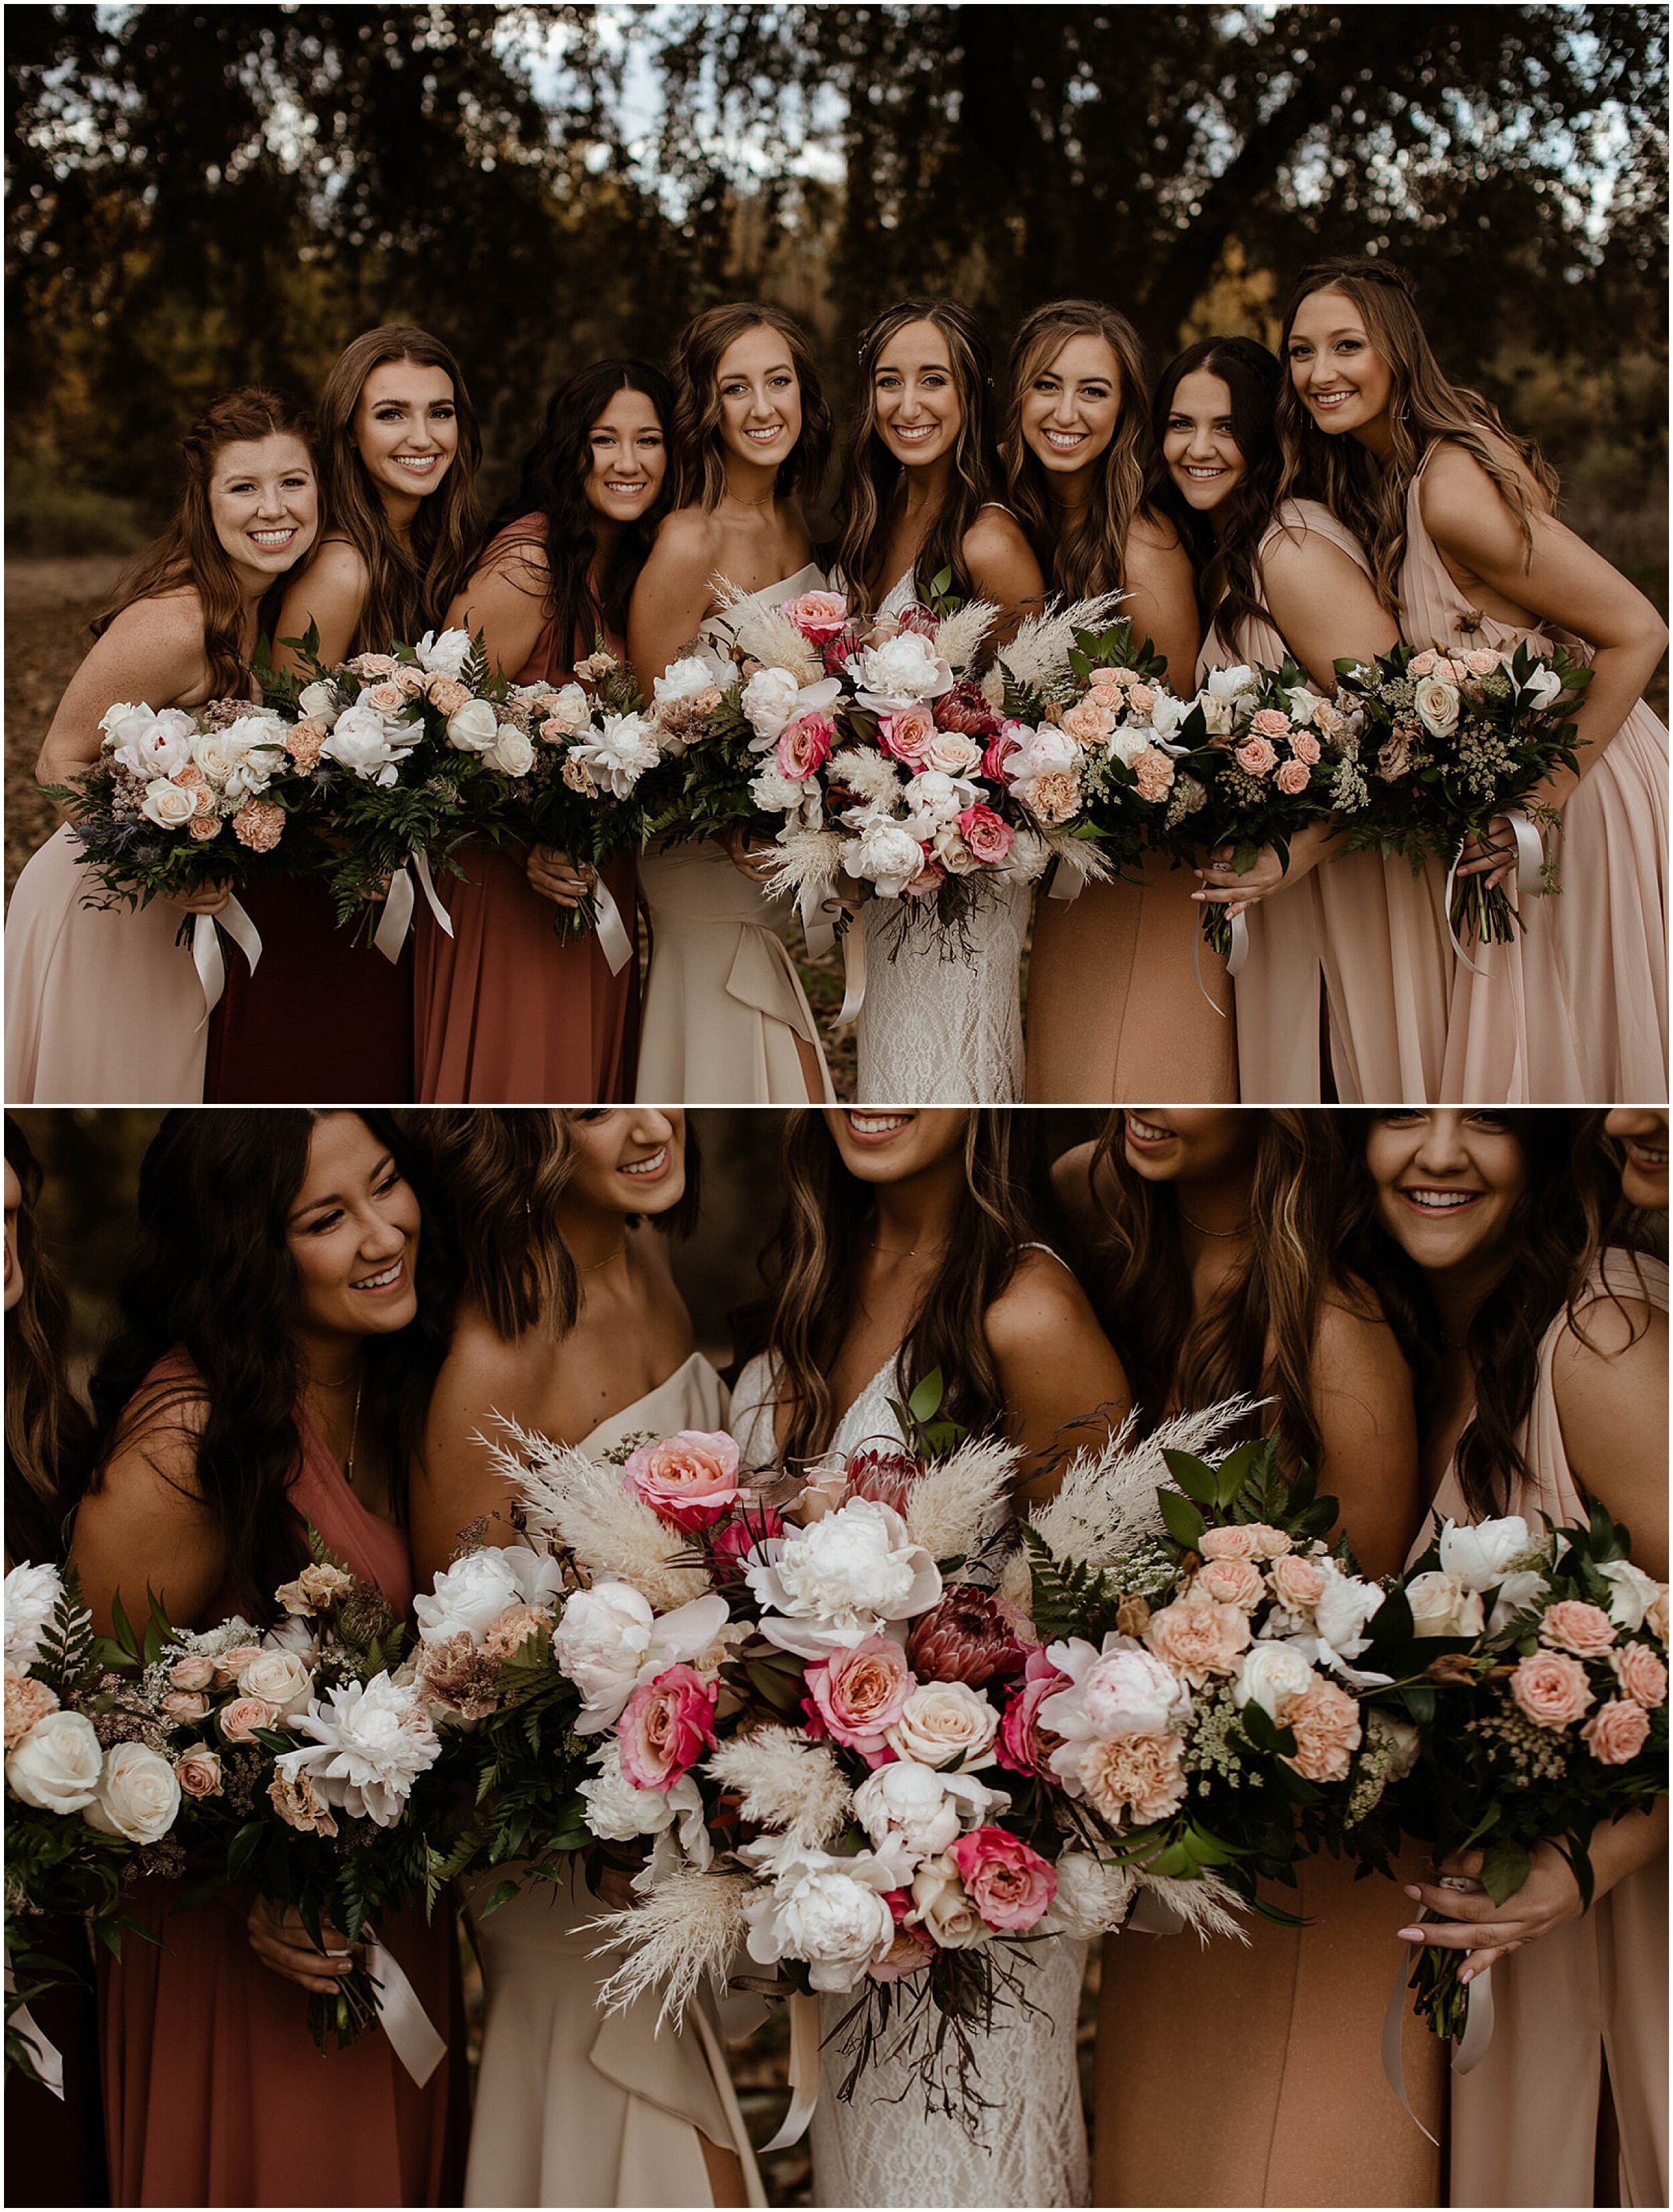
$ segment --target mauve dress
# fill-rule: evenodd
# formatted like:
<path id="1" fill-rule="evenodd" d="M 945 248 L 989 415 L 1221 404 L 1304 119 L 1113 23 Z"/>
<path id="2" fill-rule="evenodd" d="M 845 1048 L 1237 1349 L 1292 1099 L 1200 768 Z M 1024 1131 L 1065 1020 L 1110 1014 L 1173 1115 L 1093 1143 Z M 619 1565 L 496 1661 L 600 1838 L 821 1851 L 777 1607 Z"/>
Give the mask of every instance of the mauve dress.
<path id="1" fill-rule="evenodd" d="M 465 2051 L 453 1917 L 444 1905 L 428 1925 L 417 1911 L 389 1919 L 381 1933 L 449 2051 L 422 2089 L 410 2078 L 381 2033 L 371 2032 L 352 2048 L 321 2056 L 307 2027 L 307 1994 L 259 1960 L 248 1941 L 241 1899 L 170 1911 L 179 1886 L 150 1881 L 128 1892 L 128 1911 L 161 1936 L 162 1947 L 128 1936 L 120 1963 L 100 1963 L 101 2024 L 113 2204 L 121 2205 L 458 2205 L 462 2142 L 454 2110 L 464 2091 Z M 289 1490 L 292 1504 L 337 1556 L 405 1614 L 412 1601 L 411 1572 L 405 1535 L 362 1506 L 313 1426 L 298 1414 L 304 1449 Z M 142 1389 L 191 1374 L 185 1357 L 173 1353 L 152 1370 Z M 213 1625 L 240 1610 L 234 1592 L 224 1590 L 204 1611 L 201 1626 Z"/>
<path id="2" fill-rule="evenodd" d="M 421 898 L 415 919 L 415 1036 L 418 1097 L 423 1103 L 546 1103 L 586 1104 L 631 1099 L 636 1054 L 639 997 L 634 856 L 620 855 L 599 872 L 617 904 L 635 951 L 618 975 L 613 973 L 595 935 L 578 945 L 561 945 L 552 930 L 556 907 L 531 890 L 525 872 L 525 847 L 471 842 L 459 853 L 468 879 L 440 872 L 435 884 L 455 932 L 449 939 Z M 559 653 L 555 618 L 548 617 L 516 684 L 565 682 L 575 659 L 593 649 L 592 638 L 575 640 L 567 660 Z M 544 538 L 545 518 L 533 514 L 508 526 L 488 549 L 513 538 Z M 625 643 L 599 625 L 605 647 L 625 663 Z"/>
<path id="3" fill-rule="evenodd" d="M 1641 700 L 1585 772 L 1564 808 L 1557 836 L 1560 893 L 1519 900 L 1524 931 L 1512 944 L 1467 947 L 1481 975 L 1455 962 L 1439 1098 L 1458 1103 L 1615 1103 L 1668 1097 L 1667 862 L 1669 743 L 1667 728 Z M 1416 647 L 1512 649 L 1524 639 L 1560 642 L 1577 659 L 1591 660 L 1591 647 L 1530 613 L 1515 623 L 1488 615 L 1467 635 L 1458 622 L 1468 604 L 1421 520 L 1419 468 L 1408 495 L 1406 549 L 1400 580 L 1402 634 Z"/>
<path id="4" fill-rule="evenodd" d="M 1455 2206 L 1592 2204 L 1605 2082 L 1618 2138 L 1618 2187 L 1598 2200 L 1632 2206 L 1664 2206 L 1668 2201 L 1668 1856 L 1664 1852 L 1621 1881 L 1585 1915 L 1529 1943 L 1490 1969 L 1494 2029 L 1484 2057 L 1469 2074 L 1451 2077 L 1449 2202 Z M 1514 1485 L 1505 1510 L 1542 1531 L 1542 1513 L 1560 1526 L 1586 1520 L 1591 1505 L 1568 1463 L 1552 1380 L 1554 1357 L 1569 1324 L 1566 1312 L 1550 1324 L 1539 1347 L 1535 1393 L 1518 1441 L 1529 1475 Z M 1576 1309 L 1609 1295 L 1667 1311 L 1668 1270 L 1658 1259 L 1605 1250 Z M 1450 1466 L 1433 1499 L 1433 1511 L 1461 1522 L 1475 1518 Z M 1413 1556 L 1427 1543 L 1427 1522 Z"/>

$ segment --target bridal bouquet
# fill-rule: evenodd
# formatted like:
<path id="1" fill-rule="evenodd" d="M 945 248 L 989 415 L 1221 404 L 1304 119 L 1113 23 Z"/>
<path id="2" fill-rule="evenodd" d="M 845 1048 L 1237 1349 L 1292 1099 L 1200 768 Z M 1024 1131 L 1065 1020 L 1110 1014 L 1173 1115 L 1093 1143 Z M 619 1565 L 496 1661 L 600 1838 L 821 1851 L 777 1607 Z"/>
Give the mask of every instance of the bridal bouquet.
<path id="1" fill-rule="evenodd" d="M 1572 731 L 1573 710 L 1592 673 L 1559 646 L 1536 649 L 1525 640 L 1509 653 L 1482 647 L 1451 654 L 1402 645 L 1370 665 L 1337 662 L 1341 692 L 1356 704 L 1366 723 L 1366 771 L 1371 781 L 1370 811 L 1353 842 L 1408 854 L 1416 867 L 1431 853 L 1454 867 L 1465 840 L 1483 835 L 1494 815 L 1517 811 L 1549 826 L 1530 796 L 1554 769 L 1577 768 Z M 1473 874 L 1455 885 L 1451 917 L 1455 930 L 1476 941 L 1512 942 L 1524 924 L 1502 885 L 1487 890 L 1483 876 Z M 1554 889 L 1547 864 L 1544 886 Z"/>
<path id="2" fill-rule="evenodd" d="M 1431 1846 L 1438 1860 L 1476 1847 L 1483 1851 L 1481 1885 L 1501 1905 L 1526 1881 L 1532 1847 L 1548 1839 L 1563 1853 L 1588 1906 L 1593 1892 L 1588 1841 L 1597 1825 L 1650 1807 L 1668 1789 L 1668 1589 L 1631 1564 L 1627 1533 L 1594 1503 L 1587 1523 L 1535 1535 L 1519 1516 L 1463 1525 L 1441 1520 L 1436 1539 L 1400 1586 L 1430 1682 L 1417 1763 L 1392 1791 L 1391 1808 L 1403 1830 Z M 1457 2038 L 1465 2025 L 1469 1990 L 1457 1981 L 1463 1951 L 1430 1948 L 1420 1954 L 1412 1976 L 1417 2009 L 1440 2037 Z"/>

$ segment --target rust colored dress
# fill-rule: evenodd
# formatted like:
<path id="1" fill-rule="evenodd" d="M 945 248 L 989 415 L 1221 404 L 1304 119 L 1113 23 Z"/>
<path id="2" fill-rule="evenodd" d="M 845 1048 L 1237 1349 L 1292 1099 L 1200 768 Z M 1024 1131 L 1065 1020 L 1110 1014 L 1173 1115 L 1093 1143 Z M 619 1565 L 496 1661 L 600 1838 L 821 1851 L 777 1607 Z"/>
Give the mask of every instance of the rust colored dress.
<path id="1" fill-rule="evenodd" d="M 247 1939 L 242 1901 L 212 1901 L 177 1913 L 178 1885 L 150 1881 L 129 1892 L 129 1911 L 161 1936 L 162 1947 L 128 1936 L 119 1964 L 101 1960 L 101 2039 L 113 2204 L 123 2206 L 455 2205 L 460 2202 L 460 2142 L 453 2109 L 463 2093 L 465 2051 L 452 1919 L 444 1909 L 428 1925 L 417 1911 L 389 1920 L 382 1934 L 449 2051 L 422 2089 L 411 2080 L 381 2033 L 369 2033 L 353 2048 L 321 2056 L 307 2027 L 307 1993 L 259 1960 Z M 322 1440 L 299 1414 L 304 1446 L 290 1500 L 333 1552 L 404 1613 L 412 1597 L 406 1538 L 360 1504 Z M 152 1370 L 144 1387 L 191 1372 L 183 1357 L 173 1354 Z M 210 1626 L 240 1610 L 232 1592 L 221 1592 L 202 1618 Z"/>
<path id="2" fill-rule="evenodd" d="M 613 974 L 595 936 L 576 945 L 560 945 L 553 933 L 554 905 L 532 890 L 524 872 L 525 848 L 471 843 L 459 854 L 468 879 L 440 872 L 435 884 L 455 933 L 450 940 L 421 898 L 415 917 L 415 1013 L 417 1095 L 423 1103 L 588 1104 L 632 1098 L 639 997 L 634 858 L 622 855 L 601 870 L 636 951 L 619 975 Z M 567 656 L 559 653 L 555 620 L 549 617 L 515 683 L 561 683 L 577 654 L 592 650 L 592 640 L 575 641 Z M 537 514 L 513 522 L 493 542 L 544 537 L 544 520 Z M 625 644 L 614 635 L 605 637 L 606 648 L 625 661 Z"/>

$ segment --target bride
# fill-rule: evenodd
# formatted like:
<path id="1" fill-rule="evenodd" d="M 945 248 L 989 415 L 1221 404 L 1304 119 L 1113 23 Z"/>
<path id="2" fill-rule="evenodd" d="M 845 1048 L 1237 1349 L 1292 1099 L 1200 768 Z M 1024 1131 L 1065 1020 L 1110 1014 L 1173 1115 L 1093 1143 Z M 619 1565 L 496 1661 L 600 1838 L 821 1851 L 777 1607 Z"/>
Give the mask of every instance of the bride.
<path id="1" fill-rule="evenodd" d="M 796 1468 L 824 1455 L 847 1454 L 871 1437 L 903 1442 L 891 1405 L 938 1367 L 945 1381 L 941 1413 L 972 1431 L 1000 1429 L 1024 1449 L 1018 1504 L 1050 1495 L 1064 1448 L 1100 1444 L 1129 1409 L 1123 1370 L 1069 1268 L 1036 1238 L 1034 1133 L 1029 1116 L 937 1109 L 921 1112 L 830 1111 L 793 1116 L 787 1142 L 788 1202 L 761 1304 L 744 1324 L 760 1346 L 739 1376 L 732 1425 L 745 1466 Z M 834 2044 L 812 2131 L 815 2202 L 831 2205 L 1074 2204 L 1087 2201 L 1087 2153 L 1074 2045 L 1086 1946 L 1060 1936 L 1031 1947 L 1025 1972 L 1029 2004 L 976 2041 L 978 2088 L 992 2106 L 976 2124 L 922 2112 L 915 2055 L 885 2057 L 867 2069 L 849 2103 L 835 2094 L 849 2059 Z M 822 2027 L 828 2036 L 853 2000 L 822 1999 Z"/>
<path id="2" fill-rule="evenodd" d="M 697 1198 L 696 1149 L 679 1112 L 624 1109 L 450 1113 L 430 1116 L 435 1181 L 463 1274 L 458 1320 L 432 1401 L 411 1498 L 411 1548 L 421 1587 L 451 1561 L 459 1534 L 485 1515 L 489 1543 L 513 1541 L 512 1498 L 478 1438 L 489 1409 L 598 1456 L 612 1452 L 630 1436 L 726 1426 L 726 1386 L 700 1352 L 668 1264 L 666 1237 L 692 1226 Z M 611 1970 L 584 1927 L 601 1908 L 633 1901 L 619 1876 L 596 1899 L 579 1877 L 569 1891 L 536 1881 L 474 1925 L 487 2006 L 465 2190 L 466 2205 L 759 2205 L 765 2200 L 715 2028 L 695 2006 L 681 2034 L 658 2033 L 653 1997 L 606 2019 L 595 2009 L 596 1991 Z"/>
<path id="3" fill-rule="evenodd" d="M 916 605 L 920 588 L 948 572 L 952 598 L 991 602 L 1002 611 L 989 647 L 1011 636 L 1021 616 L 1043 605 L 1044 581 L 1021 526 L 992 496 L 1000 481 L 991 424 L 991 364 L 986 338 L 967 310 L 951 300 L 910 299 L 885 310 L 861 336 L 858 373 L 861 399 L 844 460 L 836 509 L 843 522 L 835 563 L 851 600 L 887 623 Z M 964 942 L 905 921 L 898 902 L 867 900 L 855 925 L 866 932 L 867 984 L 856 1028 L 858 1095 L 862 1102 L 1020 1102 L 1024 1070 L 1019 972 L 1032 894 L 1027 882 L 990 884 L 971 915 Z"/>

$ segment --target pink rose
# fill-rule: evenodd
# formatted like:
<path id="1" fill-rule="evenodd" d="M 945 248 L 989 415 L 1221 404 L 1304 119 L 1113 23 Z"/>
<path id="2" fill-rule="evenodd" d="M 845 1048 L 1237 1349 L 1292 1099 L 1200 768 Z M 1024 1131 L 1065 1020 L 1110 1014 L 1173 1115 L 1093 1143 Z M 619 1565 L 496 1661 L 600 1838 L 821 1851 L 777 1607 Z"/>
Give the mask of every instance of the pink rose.
<path id="1" fill-rule="evenodd" d="M 1285 795 L 1299 797 L 1307 791 L 1310 781 L 1310 772 L 1305 764 L 1297 760 L 1287 760 L 1277 768 L 1275 781 L 1279 791 Z"/>
<path id="2" fill-rule="evenodd" d="M 835 725 L 828 715 L 811 713 L 788 724 L 776 742 L 776 757 L 779 769 L 785 776 L 800 780 L 815 775 L 830 756 L 836 736 Z"/>
<path id="3" fill-rule="evenodd" d="M 1022 1933 L 1032 1928 L 1049 1906 L 1056 1892 L 1057 1878 L 1054 1868 L 1028 1844 L 999 1827 L 983 1826 L 959 1838 L 949 1846 L 948 1855 L 958 1869 L 966 1890 L 986 1926 Z"/>
<path id="4" fill-rule="evenodd" d="M 1140 797 L 1147 804 L 1158 804 L 1165 799 L 1174 786 L 1176 773 L 1173 761 L 1157 747 L 1147 747 L 1134 757 L 1131 765 Z"/>
<path id="5" fill-rule="evenodd" d="M 837 1743 L 872 1759 L 887 1750 L 884 1732 L 901 1718 L 907 1699 L 917 1684 L 902 1646 L 891 1638 L 876 1634 L 806 1668 L 804 1706 L 812 1735 L 828 1735 Z"/>
<path id="6" fill-rule="evenodd" d="M 1293 732 L 1289 741 L 1291 752 L 1294 758 L 1311 766 L 1317 763 L 1321 756 L 1321 749 L 1317 739 L 1306 731 L 1299 730 Z"/>
<path id="7" fill-rule="evenodd" d="M 923 861 L 919 872 L 908 882 L 904 888 L 905 896 L 921 899 L 935 896 L 946 878 L 946 872 L 928 846 L 923 846 Z"/>
<path id="8" fill-rule="evenodd" d="M 1556 1730 L 1569 1727 L 1596 1701 L 1584 1668 L 1573 1657 L 1542 1653 L 1521 1659 L 1511 1678 L 1510 1687 L 1513 1700 L 1524 1714 L 1536 1725 Z"/>
<path id="9" fill-rule="evenodd" d="M 1179 1599 L 1152 1614 L 1142 1640 L 1163 1662 L 1199 1687 L 1215 1675 L 1228 1677 L 1238 1671 L 1240 1653 L 1250 1644 L 1251 1633 L 1249 1615 L 1238 1606 L 1220 1603 L 1200 1589 L 1189 1588 Z"/>
<path id="10" fill-rule="evenodd" d="M 1219 1603 L 1234 1605 L 1250 1612 L 1266 1595 L 1264 1577 L 1250 1559 L 1217 1558 L 1210 1559 L 1193 1578 L 1190 1587 L 1202 1589 Z"/>
<path id="11" fill-rule="evenodd" d="M 662 1518 L 687 1531 L 695 1531 L 721 1518 L 739 1495 L 737 1443 L 725 1432 L 683 1431 L 635 1452 L 626 1462 L 623 1481 Z"/>
<path id="12" fill-rule="evenodd" d="M 430 679 L 423 670 L 408 664 L 400 664 L 390 680 L 405 699 L 411 700 L 425 695 Z"/>
<path id="13" fill-rule="evenodd" d="M 1279 710 L 1268 708 L 1259 710 L 1251 717 L 1250 728 L 1255 734 L 1270 738 L 1279 738 L 1289 735 L 1292 726 L 1288 716 Z"/>
<path id="14" fill-rule="evenodd" d="M 1255 1547 L 1254 1557 L 1272 1560 L 1281 1557 L 1293 1551 L 1293 1540 L 1288 1534 L 1268 1523 L 1247 1523 L 1247 1529 Z"/>
<path id="15" fill-rule="evenodd" d="M 1276 763 L 1277 757 L 1272 744 L 1264 737 L 1252 736 L 1234 750 L 1234 759 L 1251 776 L 1258 777 L 1271 772 Z"/>
<path id="16" fill-rule="evenodd" d="M 197 1799 L 222 1794 L 222 1762 L 220 1755 L 201 1742 L 188 1747 L 173 1760 L 173 1771 L 184 1796 Z"/>
<path id="17" fill-rule="evenodd" d="M 1118 1826 L 1143 1826 L 1168 1818 L 1185 1799 L 1187 1784 L 1180 1739 L 1171 1733 L 1130 1734 L 1086 1745 L 1077 1767 L 1077 1778 L 1093 1808 Z"/>
<path id="18" fill-rule="evenodd" d="M 1614 1766 L 1627 1764 L 1640 1753 L 1649 1735 L 1649 1716 L 1637 1701 L 1627 1698 L 1606 1702 L 1579 1732 L 1598 1762 Z"/>
<path id="19" fill-rule="evenodd" d="M 982 863 L 991 865 L 1002 861 L 1010 851 L 1014 841 L 1014 831 L 990 808 L 979 803 L 963 811 L 958 817 L 958 827 L 971 854 Z"/>
<path id="20" fill-rule="evenodd" d="M 177 1662 L 169 1668 L 169 1680 L 176 1689 L 186 1691 L 204 1691 L 213 1684 L 216 1675 L 216 1661 L 207 1655 L 193 1654 Z"/>
<path id="21" fill-rule="evenodd" d="M 1424 650 L 1414 655 L 1407 666 L 1407 675 L 1412 678 L 1421 678 L 1429 676 L 1435 671 L 1438 657 L 1433 650 Z"/>
<path id="22" fill-rule="evenodd" d="M 200 842 L 207 842 L 218 835 L 222 826 L 221 819 L 201 811 L 188 825 L 188 835 Z M 205 799 L 202 803 L 208 804 Z"/>
<path id="23" fill-rule="evenodd" d="M 1272 1589 L 1281 1603 L 1293 1611 L 1316 1606 L 1327 1587 L 1327 1576 L 1315 1563 L 1293 1553 L 1278 1558 L 1273 1564 L 1270 1572 Z"/>
<path id="24" fill-rule="evenodd" d="M 689 1665 L 678 1664 L 634 1692 L 618 1723 L 617 1731 L 623 1775 L 637 1789 L 668 1790 L 715 1741 L 714 1718 L 718 1698 L 717 1685 L 704 1681 Z"/>
<path id="25" fill-rule="evenodd" d="M 368 686 L 360 694 L 360 703 L 380 714 L 392 715 L 398 714 L 405 703 L 405 695 L 394 682 L 380 682 Z"/>
<path id="26" fill-rule="evenodd" d="M 1582 1658 L 1601 1658 L 1613 1649 L 1615 1640 L 1614 1625 L 1609 1614 L 1600 1607 L 1581 1600 L 1563 1600 L 1548 1607 L 1540 1620 L 1538 1633 L 1541 1642 L 1571 1652 Z"/>
<path id="27" fill-rule="evenodd" d="M 1500 665 L 1500 656 L 1493 651 L 1483 648 L 1478 648 L 1467 653 L 1463 658 L 1463 665 L 1469 672 L 1480 676 L 1493 672 Z"/>
<path id="28" fill-rule="evenodd" d="M 928 709 L 920 704 L 880 716 L 878 724 L 879 748 L 887 755 L 912 768 L 918 768 L 934 737 L 936 726 Z"/>
<path id="29" fill-rule="evenodd" d="M 868 1978 L 876 1982 L 894 1982 L 921 1970 L 933 1961 L 936 1949 L 934 1942 L 917 1928 L 900 1924 L 900 1911 L 896 1905 L 896 1898 L 903 1898 L 902 1893 L 890 1893 L 887 1900 L 895 1912 L 897 1923 L 893 1943 L 882 1960 L 867 1967 Z"/>
<path id="30" fill-rule="evenodd" d="M 1012 724 L 1005 726 L 987 743 L 983 754 L 982 772 L 984 778 L 992 783 L 1004 783 L 1007 779 L 1007 763 L 1011 756 L 1021 749 L 1019 742 L 1013 732 L 1018 726 Z"/>
<path id="31" fill-rule="evenodd" d="M 1614 1670 L 1622 1692 L 1645 1707 L 1653 1708 L 1665 1702 L 1668 1686 L 1668 1668 L 1646 1644 L 1633 1642 L 1618 1648 L 1611 1656 Z"/>
<path id="32" fill-rule="evenodd" d="M 1281 1701 L 1277 1714 L 1279 1723 L 1293 1730 L 1297 1745 L 1296 1753 L 1286 1761 L 1307 1779 L 1317 1784 L 1343 1781 L 1349 1774 L 1352 1753 L 1362 1739 L 1358 1703 L 1344 1691 L 1322 1677 L 1316 1677 L 1305 1691 Z"/>
<path id="33" fill-rule="evenodd" d="M 207 1695 L 201 1692 L 175 1691 L 166 1694 L 161 1700 L 161 1710 L 172 1720 L 178 1723 L 198 1720 L 206 1717 L 210 1710 L 210 1700 Z"/>
<path id="34" fill-rule="evenodd" d="M 815 645 L 825 645 L 840 633 L 849 618 L 845 599 L 838 593 L 811 590 L 782 605 L 780 611 L 804 637 Z"/>
<path id="35" fill-rule="evenodd" d="M 33 1677 L 7 1672 L 4 1678 L 3 1734 L 4 1749 L 9 1752 L 27 1735 L 38 1722 L 59 1708 L 59 1698 L 49 1685 Z"/>
<path id="36" fill-rule="evenodd" d="M 261 1698 L 246 1696 L 234 1698 L 222 1708 L 217 1717 L 222 1734 L 228 1742 L 252 1743 L 259 1730 L 272 1728 L 278 1718 L 277 1709 Z"/>
<path id="37" fill-rule="evenodd" d="M 1258 1555 L 1253 1524 L 1232 1524 L 1207 1529 L 1197 1547 L 1206 1561 L 1227 1559 L 1250 1560 Z"/>
<path id="38" fill-rule="evenodd" d="M 1049 1759 L 1063 1740 L 1038 1721 L 1038 1709 L 1043 1699 L 1071 1686 L 1071 1679 L 1056 1669 L 1042 1648 L 1030 1652 L 1020 1686 L 1014 1692 L 1002 1716 L 997 1742 L 997 1763 L 1020 1773 L 1044 1776 L 1049 1773 Z"/>
<path id="39" fill-rule="evenodd" d="M 471 696 L 465 687 L 452 678 L 437 673 L 428 677 L 425 686 L 431 706 L 443 717 L 450 717 L 465 705 Z"/>
<path id="40" fill-rule="evenodd" d="M 398 664 L 392 655 L 382 653 L 365 652 L 346 665 L 354 672 L 363 679 L 369 681 L 392 676 Z"/>
<path id="41" fill-rule="evenodd" d="M 252 1660 L 260 1656 L 261 1646 L 253 1644 L 232 1647 L 215 1657 L 213 1679 L 217 1686 L 229 1686 Z"/>

